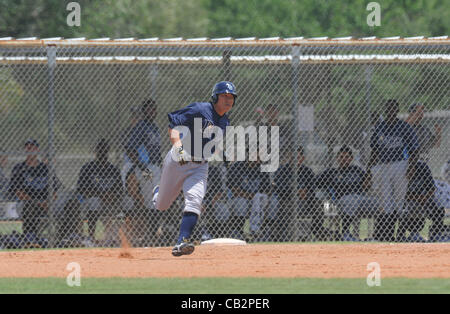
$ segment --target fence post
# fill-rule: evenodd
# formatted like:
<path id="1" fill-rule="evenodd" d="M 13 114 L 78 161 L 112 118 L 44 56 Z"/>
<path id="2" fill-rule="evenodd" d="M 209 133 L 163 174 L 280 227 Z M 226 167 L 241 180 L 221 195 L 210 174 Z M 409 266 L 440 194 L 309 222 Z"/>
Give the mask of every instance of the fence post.
<path id="1" fill-rule="evenodd" d="M 231 79 L 231 59 L 232 51 L 228 49 L 227 49 L 223 51 L 223 74 L 224 80 L 230 81 Z M 221 80 L 223 80 L 222 78 Z"/>
<path id="2" fill-rule="evenodd" d="M 54 120 L 54 108 L 55 104 L 54 93 L 54 72 L 56 65 L 56 59 L 57 47 L 54 45 L 48 45 L 47 48 L 48 74 L 48 150 L 47 154 L 49 174 L 48 204 L 49 220 L 49 247 L 55 247 L 55 233 L 56 229 L 54 216 L 55 212 L 53 197 L 54 193 L 54 178 L 56 178 L 54 168 Z"/>
<path id="3" fill-rule="evenodd" d="M 294 149 L 292 161 L 293 176 L 292 185 L 291 187 L 293 192 L 291 203 L 288 216 L 291 218 L 291 226 L 290 230 L 292 230 L 291 240 L 298 241 L 299 237 L 299 226 L 298 222 L 299 218 L 299 212 L 298 208 L 299 200 L 297 190 L 298 169 L 297 158 L 297 153 L 300 143 L 300 132 L 298 111 L 299 99 L 299 86 L 300 82 L 299 77 L 300 53 L 300 47 L 294 45 L 292 48 L 292 59 L 291 63 L 292 71 L 291 81 L 292 87 L 292 104 L 291 113 L 293 117 L 294 128 L 291 130 L 294 132 L 294 136 L 291 135 L 294 140 Z"/>

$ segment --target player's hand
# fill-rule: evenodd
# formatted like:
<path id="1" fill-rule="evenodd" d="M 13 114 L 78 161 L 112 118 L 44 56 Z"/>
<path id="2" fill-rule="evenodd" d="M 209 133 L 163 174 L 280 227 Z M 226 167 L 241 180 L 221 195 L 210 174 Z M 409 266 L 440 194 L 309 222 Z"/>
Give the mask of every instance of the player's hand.
<path id="1" fill-rule="evenodd" d="M 184 151 L 182 146 L 180 147 L 173 147 L 172 152 L 172 156 L 173 160 L 177 162 L 181 165 L 185 165 L 187 163 L 186 158 L 186 154 Z"/>

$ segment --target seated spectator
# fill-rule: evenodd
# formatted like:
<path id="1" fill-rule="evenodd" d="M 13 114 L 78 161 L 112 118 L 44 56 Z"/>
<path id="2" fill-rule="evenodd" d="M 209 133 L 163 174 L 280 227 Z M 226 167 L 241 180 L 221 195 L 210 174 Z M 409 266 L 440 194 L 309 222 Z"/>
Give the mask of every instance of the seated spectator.
<path id="1" fill-rule="evenodd" d="M 293 168 L 290 161 L 286 164 L 282 165 L 275 173 L 275 190 L 280 201 L 279 207 L 278 220 L 275 228 L 281 236 L 282 240 L 288 241 L 291 234 L 287 234 L 291 220 L 296 218 L 292 217 L 293 211 L 288 208 L 298 208 L 301 216 L 307 216 L 311 217 L 311 231 L 317 240 L 321 240 L 326 234 L 323 226 L 324 218 L 323 210 L 319 202 L 315 197 L 315 175 L 313 171 L 304 164 L 305 159 L 304 148 L 299 146 L 296 159 L 297 165 L 297 182 L 296 186 L 292 184 L 294 177 Z M 298 197 L 299 204 L 293 204 L 294 198 L 293 190 L 294 186 Z"/>
<path id="2" fill-rule="evenodd" d="M 337 156 L 338 168 L 331 168 L 324 171 L 316 180 L 316 184 L 317 188 L 325 188 L 330 192 L 332 200 L 336 202 L 342 217 L 342 241 L 359 241 L 359 230 L 354 230 L 353 235 L 350 231 L 350 227 L 356 218 L 364 214 L 373 215 L 379 207 L 375 198 L 366 196 L 366 192 L 370 187 L 371 183 L 369 174 L 359 167 L 352 164 L 353 160 L 353 154 L 351 148 L 347 146 L 343 146 L 339 151 Z"/>
<path id="3" fill-rule="evenodd" d="M 406 198 L 406 205 L 400 213 L 400 221 L 397 236 L 397 242 L 426 242 L 420 233 L 425 228 L 425 220 L 427 216 L 432 220 L 432 225 L 430 228 L 430 240 L 435 241 L 439 241 L 440 233 L 444 227 L 444 223 L 445 209 L 437 205 L 434 199 L 435 191 L 436 190 L 431 170 L 425 162 L 417 161 L 414 173 L 409 183 Z M 406 235 L 407 231 L 411 232 L 407 238 Z"/>
<path id="4" fill-rule="evenodd" d="M 271 189 L 270 182 L 270 178 L 268 173 L 260 171 L 260 161 L 244 161 L 232 163 L 227 174 L 227 183 L 228 187 L 232 192 L 232 206 L 230 224 L 231 231 L 234 231 L 237 237 L 243 238 L 243 229 L 246 219 L 250 217 L 250 228 L 251 238 L 257 240 L 260 235 L 260 231 L 264 217 L 264 211 L 268 201 L 268 195 Z"/>
<path id="5" fill-rule="evenodd" d="M 36 140 L 28 139 L 24 145 L 27 156 L 25 161 L 15 165 L 12 171 L 11 178 L 10 188 L 9 192 L 23 202 L 22 215 L 23 226 L 22 224 L 23 233 L 26 242 L 25 245 L 31 246 L 40 245 L 43 228 L 42 218 L 47 217 L 49 208 L 48 204 L 49 198 L 49 183 L 53 182 L 53 198 L 56 199 L 56 192 L 59 187 L 59 182 L 55 176 L 51 181 L 49 178 L 49 167 L 38 159 L 39 145 Z"/>
<path id="6" fill-rule="evenodd" d="M 94 239 L 96 223 L 99 218 L 102 218 L 105 226 L 105 240 L 107 246 L 117 246 L 119 243 L 119 237 L 118 233 L 119 225 L 116 220 L 120 210 L 120 203 L 122 196 L 122 185 L 121 181 L 120 170 L 108 161 L 109 145 L 105 139 L 101 139 L 95 147 L 95 159 L 82 167 L 80 171 L 77 187 L 78 193 L 82 195 L 84 201 L 92 201 L 95 206 L 88 211 L 89 236 Z"/>

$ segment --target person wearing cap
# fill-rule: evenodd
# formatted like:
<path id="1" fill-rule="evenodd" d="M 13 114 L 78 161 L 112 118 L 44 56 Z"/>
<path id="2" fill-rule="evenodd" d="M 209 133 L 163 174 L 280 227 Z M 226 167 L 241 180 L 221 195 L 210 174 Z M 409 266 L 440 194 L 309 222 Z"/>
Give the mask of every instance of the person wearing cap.
<path id="1" fill-rule="evenodd" d="M 160 167 L 162 159 L 161 154 L 161 138 L 160 131 L 155 122 L 157 111 L 157 107 L 156 103 L 153 99 L 149 98 L 143 102 L 138 111 L 134 108 L 133 116 L 136 117 L 139 113 L 139 118 L 136 122 L 133 117 L 132 123 L 135 124 L 130 130 L 124 146 L 127 159 L 122 173 L 124 181 L 124 186 L 127 192 L 127 231 L 129 232 L 131 240 L 135 246 L 149 246 L 154 244 L 160 225 L 159 221 L 160 217 L 159 212 L 155 211 L 152 200 L 152 192 L 155 186 L 159 183 L 161 172 Z"/>
<path id="2" fill-rule="evenodd" d="M 417 103 L 413 103 L 409 108 L 408 112 L 409 114 L 406 121 L 414 130 L 416 134 L 419 145 L 418 154 L 427 156 L 432 148 L 437 148 L 440 146 L 442 134 L 442 128 L 437 124 L 434 125 L 434 133 L 427 127 L 421 123 L 424 117 L 425 107 L 423 104 Z"/>
<path id="3" fill-rule="evenodd" d="M 104 220 L 106 237 L 105 238 L 107 246 L 115 246 L 119 245 L 118 224 L 115 217 L 119 214 L 120 204 L 123 192 L 120 171 L 118 168 L 108 161 L 108 157 L 110 146 L 106 139 L 100 139 L 95 147 L 95 159 L 87 163 L 81 168 L 77 185 L 77 191 L 89 204 L 93 204 L 92 208 L 89 208 L 88 217 L 89 234 L 91 238 L 90 241 L 94 239 L 97 220 L 101 218 Z"/>
<path id="4" fill-rule="evenodd" d="M 316 178 L 316 187 L 319 189 L 326 189 L 330 194 L 332 199 L 339 208 L 342 219 L 342 241 L 359 241 L 359 230 L 355 230 L 351 234 L 350 227 L 354 221 L 363 215 L 370 216 L 374 214 L 378 208 L 378 204 L 376 199 L 369 196 L 365 193 L 370 189 L 371 183 L 371 179 L 370 174 L 352 163 L 354 159 L 352 149 L 348 146 L 344 145 L 340 149 L 337 155 L 338 168 L 330 168 L 326 170 Z"/>
<path id="5" fill-rule="evenodd" d="M 378 122 L 371 137 L 371 153 L 368 164 L 367 169 L 370 170 L 373 178 L 373 187 L 380 203 L 380 209 L 375 222 L 375 230 L 374 234 L 375 240 L 382 241 L 395 241 L 395 227 L 397 220 L 397 215 L 403 208 L 409 180 L 413 177 L 418 154 L 419 145 L 415 131 L 409 124 L 404 121 L 400 120 L 397 116 L 399 112 L 399 103 L 394 99 L 390 99 L 385 102 L 383 120 Z"/>
<path id="6" fill-rule="evenodd" d="M 10 193 L 23 202 L 22 217 L 23 223 L 22 228 L 26 239 L 31 242 L 35 239 L 40 236 L 41 231 L 41 217 L 48 215 L 49 184 L 50 182 L 49 177 L 50 173 L 47 165 L 38 159 L 39 147 L 39 143 L 33 139 L 28 139 L 24 145 L 25 151 L 27 156 L 25 161 L 15 165 L 12 171 L 10 186 Z M 53 176 L 53 189 L 54 193 L 53 197 L 56 198 L 56 193 L 60 185 L 57 178 Z"/>

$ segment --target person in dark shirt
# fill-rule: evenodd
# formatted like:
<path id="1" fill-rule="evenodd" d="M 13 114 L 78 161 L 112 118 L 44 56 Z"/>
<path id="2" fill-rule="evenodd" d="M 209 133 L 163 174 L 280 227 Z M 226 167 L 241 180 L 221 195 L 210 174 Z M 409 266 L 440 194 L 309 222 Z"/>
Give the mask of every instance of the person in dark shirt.
<path id="1" fill-rule="evenodd" d="M 105 218 L 106 241 L 110 243 L 107 244 L 114 246 L 118 244 L 118 229 L 115 219 L 119 209 L 119 205 L 122 198 L 122 186 L 120 170 L 108 161 L 109 145 L 105 139 L 101 139 L 95 147 L 95 159 L 82 167 L 80 171 L 77 187 L 78 192 L 82 195 L 83 199 L 86 200 L 91 198 L 95 199 L 99 207 L 91 210 L 88 214 L 89 234 L 94 239 L 96 223 L 101 216 Z"/>
<path id="2" fill-rule="evenodd" d="M 37 141 L 33 139 L 28 139 L 24 145 L 27 156 L 25 161 L 16 165 L 12 170 L 10 188 L 10 193 L 15 196 L 24 203 L 22 211 L 23 228 L 23 232 L 26 237 L 31 238 L 40 236 L 41 217 L 48 215 L 48 210 L 50 175 L 48 165 L 38 160 L 39 146 Z M 53 198 L 56 199 L 56 192 L 59 187 L 59 182 L 56 177 L 53 177 Z"/>
<path id="3" fill-rule="evenodd" d="M 377 123 L 371 138 L 371 154 L 367 168 L 372 173 L 374 190 L 377 194 L 380 204 L 381 211 L 376 220 L 374 238 L 379 241 L 391 241 L 395 240 L 395 226 L 398 212 L 403 209 L 409 179 L 413 176 L 414 166 L 418 158 L 418 153 L 419 145 L 416 134 L 412 127 L 407 123 L 397 118 L 399 111 L 399 104 L 394 98 L 386 101 L 385 105 L 384 120 Z"/>
<path id="4" fill-rule="evenodd" d="M 356 165 L 352 165 L 353 159 L 353 153 L 351 148 L 347 146 L 342 146 L 337 155 L 338 168 L 331 168 L 324 171 L 321 175 L 317 177 L 316 183 L 318 188 L 325 188 L 330 194 L 333 201 L 337 204 L 342 216 L 342 241 L 359 241 L 359 229 L 353 235 L 350 231 L 350 227 L 354 220 L 365 213 L 374 214 L 378 208 L 378 203 L 375 198 L 364 195 L 369 190 L 371 183 L 370 175 Z"/>
<path id="5" fill-rule="evenodd" d="M 268 202 L 268 195 L 271 189 L 269 173 L 260 171 L 260 161 L 239 161 L 231 164 L 227 176 L 227 185 L 232 193 L 232 215 L 229 227 L 237 233 L 237 236 L 242 238 L 243 232 L 243 227 L 247 218 L 250 217 L 250 231 L 254 240 L 256 241 L 264 218 L 264 212 Z"/>
<path id="6" fill-rule="evenodd" d="M 285 218 L 290 216 L 295 213 L 289 208 L 298 208 L 300 216 L 311 216 L 311 231 L 317 240 L 321 240 L 325 235 L 325 231 L 323 226 L 324 218 L 323 211 L 318 200 L 315 196 L 315 175 L 311 168 L 304 164 L 306 157 L 304 153 L 304 148 L 299 146 L 296 156 L 296 160 L 281 166 L 275 173 L 275 190 L 280 200 L 280 211 L 278 214 L 278 221 L 275 228 L 278 232 L 280 240 L 288 241 L 292 235 L 289 232 L 289 224 L 293 218 Z M 297 184 L 293 186 L 294 175 L 294 171 L 291 163 L 297 161 Z M 299 203 L 293 205 L 294 197 L 294 189 L 297 194 Z"/>
<path id="7" fill-rule="evenodd" d="M 443 227 L 444 219 L 443 221 L 442 209 L 438 208 L 434 200 L 435 186 L 431 170 L 425 162 L 417 161 L 414 174 L 409 182 L 406 197 L 406 204 L 400 214 L 400 221 L 396 239 L 399 242 L 426 242 L 420 233 L 425 226 L 425 220 L 428 215 L 433 220 L 433 224 L 430 229 L 430 234 L 431 238 Z M 406 235 L 407 231 L 411 232 L 407 238 Z"/>

